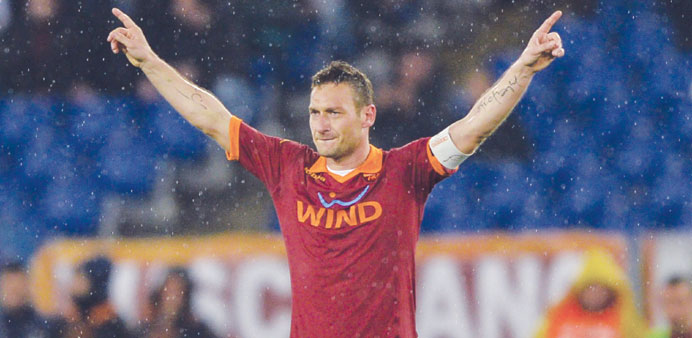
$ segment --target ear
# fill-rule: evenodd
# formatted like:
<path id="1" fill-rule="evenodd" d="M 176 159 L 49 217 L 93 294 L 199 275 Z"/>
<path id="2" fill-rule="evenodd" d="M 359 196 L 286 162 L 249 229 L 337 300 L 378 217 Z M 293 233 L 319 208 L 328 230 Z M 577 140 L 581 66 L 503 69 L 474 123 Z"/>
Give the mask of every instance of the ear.
<path id="1" fill-rule="evenodd" d="M 369 128 L 373 126 L 375 122 L 376 116 L 376 108 L 374 104 L 370 104 L 370 105 L 363 107 L 361 113 L 361 118 L 362 124 L 360 125 L 364 128 Z"/>

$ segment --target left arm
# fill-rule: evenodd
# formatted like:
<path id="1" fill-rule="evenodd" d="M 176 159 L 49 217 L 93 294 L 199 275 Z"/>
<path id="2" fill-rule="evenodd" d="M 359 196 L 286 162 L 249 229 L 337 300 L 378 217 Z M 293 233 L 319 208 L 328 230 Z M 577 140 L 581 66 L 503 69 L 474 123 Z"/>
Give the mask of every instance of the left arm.
<path id="1" fill-rule="evenodd" d="M 449 134 L 454 144 L 459 151 L 465 154 L 471 154 L 499 127 L 522 97 L 529 85 L 535 73 L 547 67 L 556 58 L 565 54 L 559 34 L 549 30 L 562 15 L 562 11 L 556 11 L 534 32 L 526 48 L 518 59 L 489 90 L 484 93 L 464 118 L 452 124 L 449 129 Z"/>

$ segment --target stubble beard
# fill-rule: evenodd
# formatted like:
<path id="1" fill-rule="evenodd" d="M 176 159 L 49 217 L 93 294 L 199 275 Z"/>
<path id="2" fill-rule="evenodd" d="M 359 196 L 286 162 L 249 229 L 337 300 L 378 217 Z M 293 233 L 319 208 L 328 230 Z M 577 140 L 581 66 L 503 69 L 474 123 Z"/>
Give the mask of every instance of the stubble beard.
<path id="1" fill-rule="evenodd" d="M 340 159 L 341 158 L 345 155 L 344 152 L 339 145 L 334 145 L 336 146 L 332 147 L 325 149 L 323 148 L 327 148 L 323 146 L 321 150 L 318 146 L 318 153 L 322 156 L 326 158 L 330 158 L 336 160 Z"/>
<path id="2" fill-rule="evenodd" d="M 317 148 L 319 155 L 337 161 L 353 153 L 355 146 L 344 143 L 340 143 L 326 149 L 318 147 Z"/>

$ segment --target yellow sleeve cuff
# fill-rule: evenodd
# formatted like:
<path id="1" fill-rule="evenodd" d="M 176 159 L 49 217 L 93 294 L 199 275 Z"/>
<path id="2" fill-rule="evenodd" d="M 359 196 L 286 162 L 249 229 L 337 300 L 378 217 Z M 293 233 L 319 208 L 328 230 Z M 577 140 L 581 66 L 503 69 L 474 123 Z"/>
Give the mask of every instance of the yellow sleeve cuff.
<path id="1" fill-rule="evenodd" d="M 232 115 L 230 120 L 229 127 L 230 147 L 226 152 L 226 156 L 229 161 L 234 161 L 239 159 L 239 131 L 242 120 Z"/>

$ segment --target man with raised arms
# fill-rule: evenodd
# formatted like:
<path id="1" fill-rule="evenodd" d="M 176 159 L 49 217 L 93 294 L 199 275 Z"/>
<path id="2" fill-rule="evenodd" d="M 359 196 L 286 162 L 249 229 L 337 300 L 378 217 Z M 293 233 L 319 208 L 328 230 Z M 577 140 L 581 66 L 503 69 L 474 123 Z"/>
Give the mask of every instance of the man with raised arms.
<path id="1" fill-rule="evenodd" d="M 556 11 L 535 31 L 520 57 L 505 73 L 475 104 L 466 116 L 434 136 L 418 139 L 397 149 L 383 150 L 369 144 L 369 132 L 377 116 L 372 86 L 366 75 L 345 62 L 334 61 L 313 76 L 309 108 L 309 124 L 316 150 L 295 142 L 262 134 L 231 114 L 213 95 L 188 81 L 152 51 L 141 29 L 122 11 L 113 8 L 113 13 L 124 25 L 111 32 L 107 38 L 114 53 L 123 52 L 134 66 L 139 67 L 163 97 L 188 121 L 221 145 L 229 160 L 237 161 L 265 184 L 273 199 L 287 250 L 292 288 L 292 312 L 291 337 L 416 337 L 415 320 L 415 269 L 414 254 L 425 202 L 434 185 L 455 172 L 460 164 L 478 148 L 504 121 L 525 92 L 535 74 L 565 53 L 559 34 L 549 31 L 563 13 Z"/>

